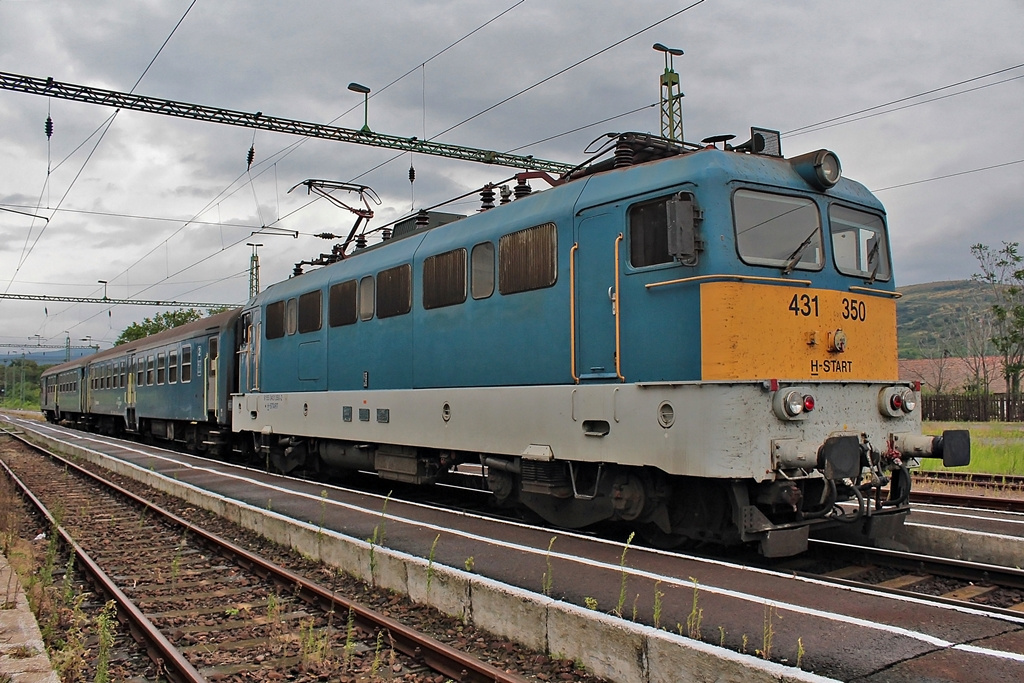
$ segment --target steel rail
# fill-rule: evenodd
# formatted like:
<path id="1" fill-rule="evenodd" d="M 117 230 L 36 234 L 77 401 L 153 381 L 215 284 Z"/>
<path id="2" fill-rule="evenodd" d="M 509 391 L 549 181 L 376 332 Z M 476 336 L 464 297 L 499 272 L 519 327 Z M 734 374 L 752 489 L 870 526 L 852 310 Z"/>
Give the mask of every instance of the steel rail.
<path id="1" fill-rule="evenodd" d="M 92 584 L 101 592 L 114 600 L 118 612 L 126 621 L 134 638 L 143 643 L 151 659 L 167 678 L 178 683 L 206 683 L 207 680 L 145 615 L 134 602 L 123 593 L 113 581 L 57 521 L 46 507 L 10 469 L 5 462 L 0 461 L 9 478 L 14 482 L 25 498 L 31 502 L 48 521 L 51 527 L 75 554 L 78 566 L 87 574 Z M 36 450 L 42 450 L 17 434 L 7 431 L 9 435 Z"/>
<path id="2" fill-rule="evenodd" d="M 999 498 L 991 496 L 975 495 L 960 493 L 912 490 L 910 496 L 910 503 L 961 507 L 975 509 L 1024 513 L 1024 498 Z"/>
<path id="3" fill-rule="evenodd" d="M 386 629 L 393 640 L 395 649 L 459 683 L 526 683 L 527 679 L 515 673 L 506 672 L 349 599 L 253 553 L 164 509 L 153 503 L 54 453 L 15 434 L 10 434 L 27 446 L 59 461 L 67 467 L 112 490 L 172 523 L 187 529 L 190 534 L 205 541 L 217 550 L 234 557 L 237 563 L 265 579 L 269 579 L 296 591 L 297 595 L 310 604 L 352 612 L 356 622 L 365 627 Z"/>
<path id="4" fill-rule="evenodd" d="M 1024 570 L 1008 567 L 902 551 L 853 545 L 817 539 L 811 539 L 810 544 L 828 548 L 830 553 L 840 553 L 852 558 L 857 556 L 870 562 L 878 560 L 878 564 L 932 575 L 969 581 L 974 583 L 989 582 L 1003 588 L 1024 589 Z M 806 578 L 904 596 L 908 596 L 936 603 L 969 608 L 993 614 L 1021 619 L 1022 612 L 979 603 L 916 592 L 910 590 L 885 586 L 798 570 L 792 573 Z"/>

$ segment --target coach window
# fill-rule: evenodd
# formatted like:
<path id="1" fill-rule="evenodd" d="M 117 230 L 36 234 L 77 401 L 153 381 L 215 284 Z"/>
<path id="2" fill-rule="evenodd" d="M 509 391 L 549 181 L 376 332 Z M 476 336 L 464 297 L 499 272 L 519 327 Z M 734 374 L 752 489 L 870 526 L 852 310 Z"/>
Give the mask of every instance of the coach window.
<path id="1" fill-rule="evenodd" d="M 126 360 L 121 360 L 119 364 L 119 388 L 126 388 L 127 384 L 127 367 Z"/>
<path id="2" fill-rule="evenodd" d="M 733 203 L 737 248 L 740 258 L 747 264 L 779 267 L 787 274 L 794 269 L 805 270 L 821 270 L 823 263 L 823 256 L 820 215 L 816 204 L 808 198 L 779 195 L 740 189 L 733 194 Z"/>
<path id="3" fill-rule="evenodd" d="M 549 287 L 555 284 L 556 278 L 557 243 L 557 231 L 554 223 L 547 223 L 542 225 L 522 230 L 502 236 L 499 241 L 498 268 L 499 292 L 504 295 Z"/>
<path id="4" fill-rule="evenodd" d="M 474 245 L 471 255 L 471 264 L 472 268 L 471 282 L 472 298 L 477 299 L 486 299 L 494 293 L 494 245 L 490 241 Z"/>
<path id="5" fill-rule="evenodd" d="M 157 355 L 157 385 L 163 385 L 166 380 L 166 354 L 160 351 Z"/>
<path id="6" fill-rule="evenodd" d="M 836 267 L 843 274 L 883 281 L 888 281 L 890 277 L 888 249 L 883 221 L 880 216 L 838 205 L 832 205 L 829 209 L 829 217 L 832 249 Z"/>
<path id="7" fill-rule="evenodd" d="M 167 380 L 169 384 L 177 383 L 178 377 L 178 353 L 177 349 L 173 349 L 168 352 L 168 376 Z"/>
<path id="8" fill-rule="evenodd" d="M 146 384 L 150 386 L 154 384 L 155 374 L 155 358 L 152 354 L 147 357 Z"/>
<path id="9" fill-rule="evenodd" d="M 329 290 L 329 327 L 336 327 L 355 323 L 358 317 L 356 291 L 357 293 L 357 284 L 354 279 L 332 285 Z"/>
<path id="10" fill-rule="evenodd" d="M 372 319 L 374 312 L 374 303 L 375 299 L 374 292 L 374 278 L 371 276 L 367 276 L 360 279 L 358 292 L 359 302 L 359 316 L 361 320 L 366 321 Z"/>
<path id="11" fill-rule="evenodd" d="M 109 389 L 111 388 L 112 372 L 112 368 L 109 363 L 105 365 L 104 380 L 104 388 Z"/>
<path id="12" fill-rule="evenodd" d="M 135 360 L 136 374 L 136 386 L 144 386 L 144 370 L 143 359 L 140 357 Z"/>
<path id="13" fill-rule="evenodd" d="M 186 344 L 181 348 L 181 382 L 184 383 L 190 382 L 192 374 L 192 350 L 190 345 Z"/>
<path id="14" fill-rule="evenodd" d="M 423 265 L 423 308 L 431 309 L 460 304 L 466 301 L 466 249 L 461 248 L 426 258 Z"/>
<path id="15" fill-rule="evenodd" d="M 306 333 L 320 330 L 322 326 L 322 294 L 321 290 L 316 290 L 300 295 L 298 302 L 298 333 Z"/>
<path id="16" fill-rule="evenodd" d="M 285 304 L 283 300 L 266 305 L 266 323 L 265 327 L 266 333 L 267 340 L 284 337 L 285 333 L 285 316 L 284 312 Z"/>

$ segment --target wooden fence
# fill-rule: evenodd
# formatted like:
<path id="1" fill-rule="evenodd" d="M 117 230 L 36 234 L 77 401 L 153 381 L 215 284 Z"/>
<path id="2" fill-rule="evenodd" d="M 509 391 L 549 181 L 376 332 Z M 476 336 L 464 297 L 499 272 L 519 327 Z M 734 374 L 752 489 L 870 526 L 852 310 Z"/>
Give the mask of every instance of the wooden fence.
<path id="1" fill-rule="evenodd" d="M 990 394 L 986 395 L 922 395 L 922 414 L 924 420 L 965 422 L 970 421 L 1024 421 L 1024 396 L 1008 396 L 1004 394 Z"/>

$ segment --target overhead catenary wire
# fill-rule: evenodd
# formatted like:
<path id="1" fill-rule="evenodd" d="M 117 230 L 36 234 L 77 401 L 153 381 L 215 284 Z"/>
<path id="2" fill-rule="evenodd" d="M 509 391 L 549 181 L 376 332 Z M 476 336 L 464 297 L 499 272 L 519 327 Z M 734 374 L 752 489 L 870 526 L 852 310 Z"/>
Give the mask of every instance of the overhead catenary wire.
<path id="1" fill-rule="evenodd" d="M 62 204 L 70 193 L 92 158 L 102 141 L 117 115 L 116 110 L 102 126 L 103 131 L 85 160 L 58 202 L 58 207 Z M 161 53 L 198 0 L 193 0 L 150 61 L 129 92 L 134 92 Z M 21 268 L 27 260 L 50 224 L 48 221 L 36 236 L 31 246 L 22 255 L 3 293 L 8 293 Z"/>

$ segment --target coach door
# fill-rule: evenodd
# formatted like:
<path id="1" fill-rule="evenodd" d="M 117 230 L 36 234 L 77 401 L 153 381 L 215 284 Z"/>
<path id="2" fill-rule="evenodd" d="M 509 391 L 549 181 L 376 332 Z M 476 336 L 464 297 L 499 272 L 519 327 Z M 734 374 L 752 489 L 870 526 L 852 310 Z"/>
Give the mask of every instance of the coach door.
<path id="1" fill-rule="evenodd" d="M 219 340 L 217 336 L 212 336 L 208 338 L 208 351 L 206 361 L 206 409 L 208 413 L 216 416 L 218 405 L 218 381 L 219 347 Z"/>
<path id="2" fill-rule="evenodd" d="M 622 247 L 621 221 L 616 220 L 615 207 L 607 206 L 583 211 L 578 214 L 576 226 L 576 241 L 572 255 L 574 309 L 576 320 L 574 333 L 575 363 L 574 369 L 575 379 L 581 382 L 595 381 L 624 380 L 619 369 L 617 347 L 617 314 L 621 302 L 619 296 L 620 251 Z"/>
<path id="3" fill-rule="evenodd" d="M 136 361 L 134 353 L 127 356 L 127 374 L 125 388 L 125 415 L 126 427 L 133 432 L 136 428 Z"/>

